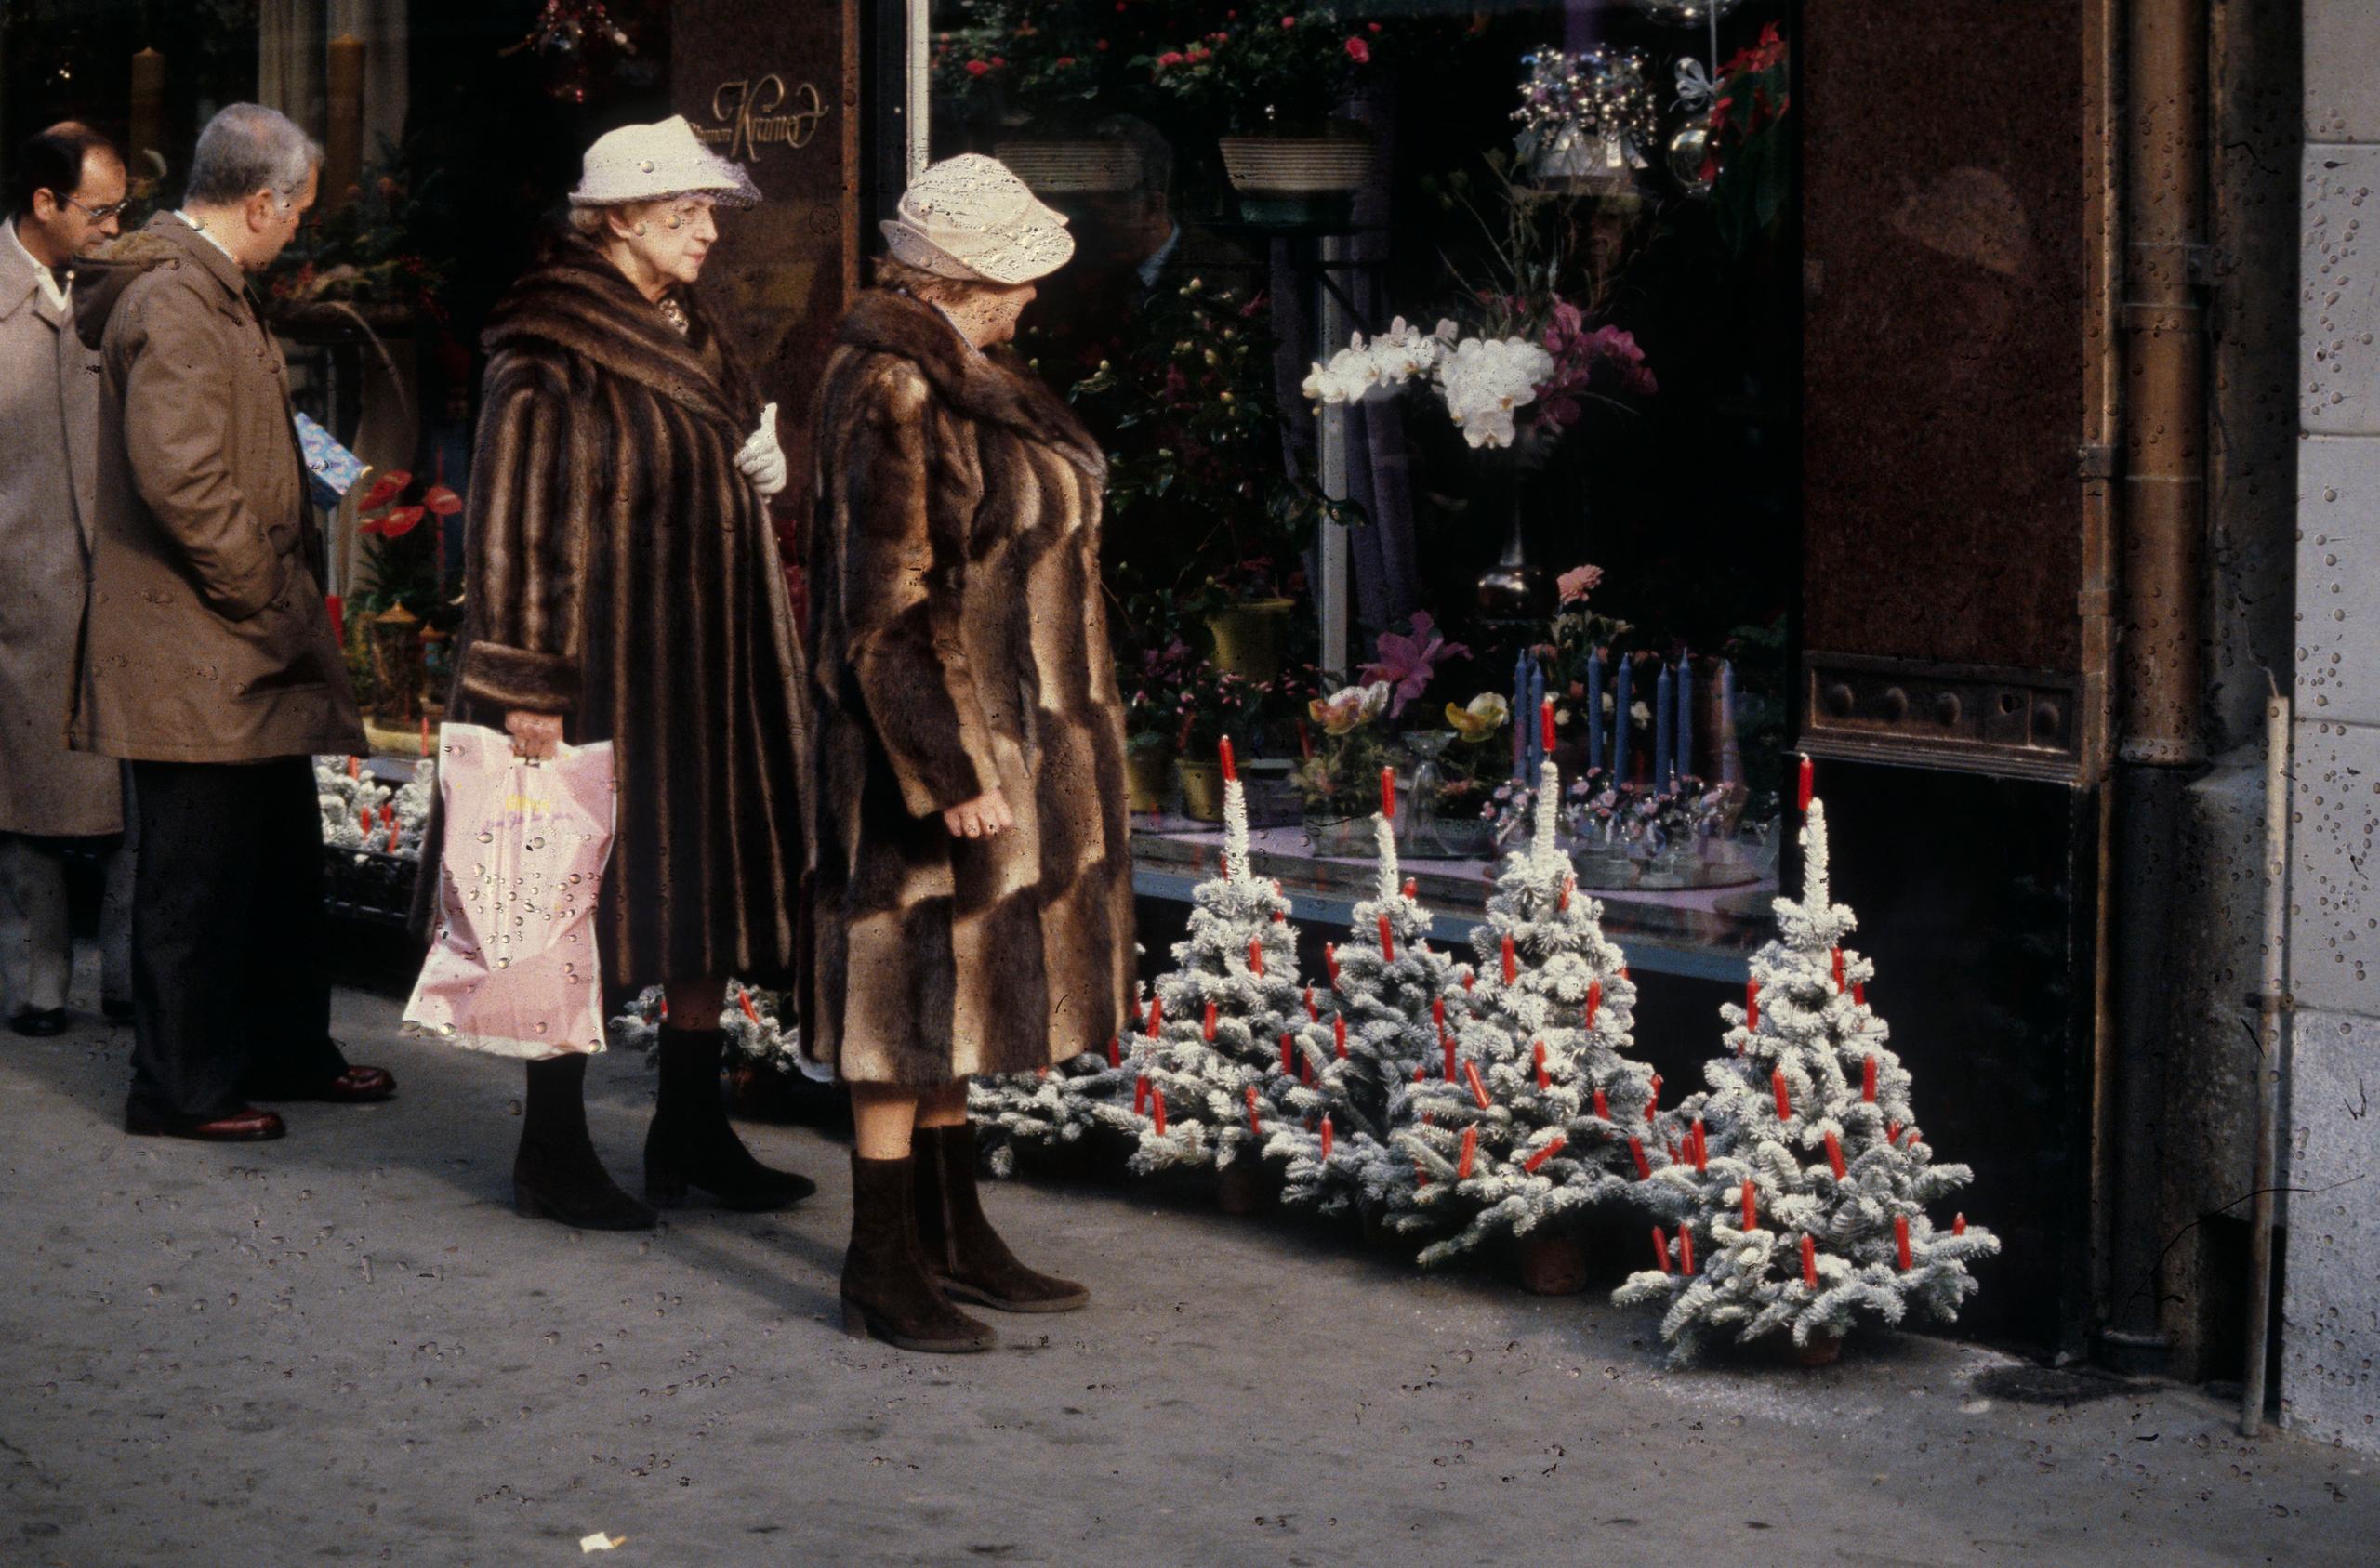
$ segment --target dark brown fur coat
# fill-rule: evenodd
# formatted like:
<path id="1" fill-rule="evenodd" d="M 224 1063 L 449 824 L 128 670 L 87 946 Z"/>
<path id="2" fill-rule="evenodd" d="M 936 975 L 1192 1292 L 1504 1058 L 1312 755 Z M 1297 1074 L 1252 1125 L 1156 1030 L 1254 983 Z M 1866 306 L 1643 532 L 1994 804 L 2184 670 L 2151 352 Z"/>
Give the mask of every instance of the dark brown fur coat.
<path id="1" fill-rule="evenodd" d="M 681 337 L 600 254 L 564 242 L 498 305 L 483 339 L 490 353 L 469 494 L 468 605 L 454 707 L 456 718 L 501 729 L 508 708 L 562 715 L 571 743 L 614 742 L 618 828 L 598 916 L 606 982 L 624 986 L 731 973 L 760 984 L 788 982 L 798 961 L 799 880 L 806 854 L 804 676 L 775 538 L 758 494 L 733 460 L 759 421 L 761 399 L 694 297 L 685 299 L 694 328 Z"/>
<path id="2" fill-rule="evenodd" d="M 853 305 L 827 367 L 817 422 L 818 503 L 809 552 L 817 833 L 805 1047 L 852 1081 L 928 1087 L 974 1074 L 1026 1071 L 1101 1045 L 1122 1025 L 1135 967 L 1122 757 L 1123 724 L 1097 569 L 1104 462 L 1071 412 L 1009 353 L 977 354 L 936 311 L 903 295 L 870 291 Z M 940 814 L 997 786 L 1003 791 L 1018 824 L 989 840 L 954 839 Z"/>

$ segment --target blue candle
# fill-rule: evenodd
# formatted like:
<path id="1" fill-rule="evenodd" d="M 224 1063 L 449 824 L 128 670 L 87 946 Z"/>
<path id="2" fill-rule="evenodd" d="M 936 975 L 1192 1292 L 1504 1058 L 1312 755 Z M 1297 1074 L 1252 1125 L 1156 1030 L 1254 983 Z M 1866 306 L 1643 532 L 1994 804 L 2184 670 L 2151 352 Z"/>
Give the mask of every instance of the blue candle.
<path id="1" fill-rule="evenodd" d="M 1516 722 L 1526 724 L 1528 748 L 1528 782 L 1534 784 L 1545 758 L 1540 715 L 1544 694 L 1544 674 L 1542 666 L 1532 659 L 1530 665 L 1529 700 L 1522 714 L 1516 716 Z"/>
<path id="2" fill-rule="evenodd" d="M 1657 793 L 1667 789 L 1671 782 L 1671 761 L 1673 729 L 1673 713 L 1672 704 L 1672 677 L 1667 665 L 1662 665 L 1657 679 L 1655 707 L 1655 742 L 1652 783 Z"/>
<path id="3" fill-rule="evenodd" d="M 1613 755 L 1613 777 L 1616 784 L 1624 785 L 1628 780 L 1628 746 L 1630 721 L 1630 694 L 1633 661 L 1630 655 L 1622 654 L 1618 657 L 1615 689 L 1615 712 Z"/>
<path id="4" fill-rule="evenodd" d="M 1513 737 L 1514 778 L 1522 778 L 1525 771 L 1527 741 L 1524 732 L 1527 711 L 1527 673 L 1532 662 L 1525 647 L 1516 656 L 1511 706 Z"/>
<path id="5" fill-rule="evenodd" d="M 1673 761 L 1676 773 L 1681 776 L 1692 775 L 1694 713 L 1692 703 L 1691 655 L 1689 652 L 1681 661 L 1677 670 L 1677 720 Z"/>
<path id="6" fill-rule="evenodd" d="M 1588 746 L 1588 765 L 1591 770 L 1601 767 L 1603 760 L 1603 730 L 1601 705 L 1603 688 L 1603 662 L 1600 649 L 1592 651 L 1588 667 L 1584 718 L 1587 726 Z"/>

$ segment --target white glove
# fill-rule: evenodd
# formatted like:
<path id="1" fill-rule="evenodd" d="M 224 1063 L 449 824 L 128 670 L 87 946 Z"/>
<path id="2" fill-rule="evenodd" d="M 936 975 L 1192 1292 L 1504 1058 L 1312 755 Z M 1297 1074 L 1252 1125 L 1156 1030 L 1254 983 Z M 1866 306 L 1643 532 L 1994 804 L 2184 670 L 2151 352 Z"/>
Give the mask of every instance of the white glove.
<path id="1" fill-rule="evenodd" d="M 771 402 L 763 406 L 760 426 L 737 452 L 734 461 L 740 472 L 752 482 L 764 501 L 782 492 L 787 484 L 787 465 L 776 433 L 777 404 Z"/>

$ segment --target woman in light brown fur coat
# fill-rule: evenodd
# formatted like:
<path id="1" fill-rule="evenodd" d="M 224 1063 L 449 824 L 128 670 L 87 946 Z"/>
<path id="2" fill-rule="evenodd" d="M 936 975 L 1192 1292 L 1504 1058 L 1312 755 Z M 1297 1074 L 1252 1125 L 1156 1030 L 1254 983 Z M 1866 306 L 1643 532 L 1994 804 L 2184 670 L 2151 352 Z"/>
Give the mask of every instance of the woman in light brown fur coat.
<path id="1" fill-rule="evenodd" d="M 1103 1043 L 1121 1026 L 1134 968 L 1120 711 L 1096 565 L 1104 465 L 1094 441 L 1005 345 L 1034 284 L 1072 253 L 1063 222 L 995 160 L 969 154 L 926 170 L 885 227 L 892 256 L 844 320 L 820 397 L 818 507 L 809 554 L 817 837 L 810 893 L 811 968 L 803 1014 L 806 1049 L 840 1069 L 855 1106 L 853 1229 L 841 1285 L 848 1326 L 910 1349 L 946 1351 L 987 1349 L 992 1331 L 950 1304 L 953 1296 L 1009 1311 L 1063 1311 L 1088 1301 L 1082 1286 L 1024 1268 L 983 1218 L 966 1078 L 1041 1068 Z"/>

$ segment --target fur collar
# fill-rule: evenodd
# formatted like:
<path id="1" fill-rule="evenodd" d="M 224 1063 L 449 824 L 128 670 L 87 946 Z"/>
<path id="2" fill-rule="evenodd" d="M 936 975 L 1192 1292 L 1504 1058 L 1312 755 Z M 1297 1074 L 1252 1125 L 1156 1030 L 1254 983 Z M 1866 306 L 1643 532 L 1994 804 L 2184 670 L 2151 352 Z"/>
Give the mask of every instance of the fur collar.
<path id="1" fill-rule="evenodd" d="M 1070 408 L 1033 372 L 1005 348 L 975 354 L 951 324 L 932 307 L 904 294 L 872 288 L 856 296 L 839 331 L 838 341 L 864 350 L 886 353 L 914 362 L 941 399 L 971 419 L 1000 425 L 1036 442 L 1049 446 L 1094 481 L 1104 481 L 1107 467 L 1099 447 Z"/>
<path id="2" fill-rule="evenodd" d="M 610 262 L 584 243 L 559 244 L 514 284 L 492 313 L 482 344 L 492 354 L 509 348 L 547 346 L 584 358 L 609 373 L 642 385 L 702 415 L 743 432 L 755 424 L 760 405 L 756 394 L 725 340 L 718 341 L 722 373 L 714 376 L 695 345 L 716 336 L 716 327 L 691 289 L 678 296 L 693 323 L 687 336 L 680 336 Z"/>

